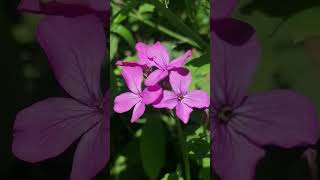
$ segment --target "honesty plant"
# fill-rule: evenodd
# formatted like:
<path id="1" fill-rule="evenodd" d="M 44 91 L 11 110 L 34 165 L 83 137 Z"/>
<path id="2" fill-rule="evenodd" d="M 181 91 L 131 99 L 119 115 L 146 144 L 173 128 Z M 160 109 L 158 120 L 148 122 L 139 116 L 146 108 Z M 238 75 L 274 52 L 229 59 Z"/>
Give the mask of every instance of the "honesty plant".
<path id="1" fill-rule="evenodd" d="M 162 88 L 158 85 L 147 87 L 142 91 L 141 89 L 141 85 L 143 78 L 143 72 L 141 67 L 137 66 L 133 67 L 124 67 L 122 70 L 122 75 L 128 87 L 131 92 L 129 92 L 123 93 L 116 97 L 114 101 L 114 108 L 115 112 L 121 113 L 129 111 L 134 105 L 134 108 L 131 120 L 132 123 L 142 116 L 145 110 L 145 106 L 154 102 L 159 98 L 162 93 Z"/>
<path id="2" fill-rule="evenodd" d="M 135 105 L 131 121 L 132 122 L 136 121 L 143 113 L 145 104 L 151 104 L 156 108 L 176 109 L 177 116 L 182 122 L 187 123 L 189 119 L 190 114 L 195 107 L 200 109 L 209 107 L 209 97 L 206 92 L 200 90 L 196 90 L 189 92 L 188 88 L 191 82 L 191 74 L 187 69 L 182 67 L 184 63 L 191 54 L 191 51 L 189 50 L 181 56 L 169 62 L 169 55 L 165 47 L 159 42 L 150 45 L 146 45 L 140 42 L 136 44 L 137 53 L 138 55 L 138 61 L 134 62 L 117 61 L 115 65 L 123 66 L 122 75 L 132 93 L 128 94 L 124 93 L 116 97 L 115 100 L 114 110 L 119 113 L 125 112 L 129 110 Z M 162 88 L 157 84 L 169 76 L 170 88 L 168 89 Z M 147 87 L 144 91 L 146 91 L 148 96 L 144 96 L 144 92 L 141 93 L 141 83 L 143 79 L 143 70 L 145 70 L 147 76 L 144 83 Z M 146 70 L 156 66 L 157 69 L 150 72 Z M 137 104 L 142 103 L 143 105 Z"/>

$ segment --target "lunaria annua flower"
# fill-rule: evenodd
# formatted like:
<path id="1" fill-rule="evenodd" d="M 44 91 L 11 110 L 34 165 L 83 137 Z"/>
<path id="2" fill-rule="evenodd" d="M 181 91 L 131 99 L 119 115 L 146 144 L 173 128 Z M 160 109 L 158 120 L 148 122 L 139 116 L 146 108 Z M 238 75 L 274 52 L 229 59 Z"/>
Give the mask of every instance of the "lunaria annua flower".
<path id="1" fill-rule="evenodd" d="M 88 180 L 95 176 L 98 172 L 104 168 L 109 158 L 109 116 L 108 93 L 102 94 L 100 87 L 100 75 L 102 63 L 105 58 L 106 46 L 105 34 L 102 23 L 96 16 L 87 15 L 75 18 L 67 18 L 55 16 L 49 16 L 38 26 L 37 36 L 39 41 L 47 56 L 56 78 L 59 83 L 71 97 L 53 97 L 36 103 L 18 113 L 14 125 L 13 153 L 20 159 L 30 162 L 39 162 L 57 156 L 66 150 L 72 143 L 80 138 L 74 156 L 72 170 L 70 180 Z"/>
<path id="2" fill-rule="evenodd" d="M 106 14 L 109 10 L 109 0 L 21 0 L 21 1 L 18 7 L 19 10 L 29 12 L 42 14 L 53 15 L 60 15 L 73 17 L 83 15 L 90 14 L 94 14 L 106 16 Z"/>
<path id="3" fill-rule="evenodd" d="M 122 75 L 132 93 L 123 93 L 115 98 L 115 103 L 114 110 L 119 113 L 125 112 L 129 110 L 135 105 L 131 121 L 132 122 L 136 121 L 143 113 L 145 104 L 151 104 L 156 108 L 176 109 L 176 113 L 179 119 L 186 123 L 189 121 L 190 114 L 193 110 L 193 108 L 198 108 L 200 109 L 209 107 L 209 97 L 206 92 L 200 90 L 188 91 L 188 89 L 192 79 L 191 75 L 187 69 L 183 67 L 185 61 L 191 54 L 190 50 L 185 53 L 181 56 L 171 61 L 169 59 L 169 55 L 165 47 L 159 42 L 149 45 L 140 42 L 136 44 L 138 60 L 136 61 L 117 61 L 116 66 L 123 66 Z M 148 96 L 145 96 L 143 91 L 141 94 L 141 84 L 143 80 L 143 70 L 145 71 L 154 66 L 158 69 L 145 73 L 148 75 L 145 80 L 146 90 Z M 157 83 L 166 78 L 169 74 L 169 79 L 170 85 L 169 89 L 161 88 Z M 145 103 L 140 107 L 139 102 L 144 102 L 147 97 L 149 103 Z M 135 85 L 130 85 L 130 82 L 135 82 Z"/>
<path id="4" fill-rule="evenodd" d="M 186 69 L 179 69 L 179 70 L 171 72 L 169 76 L 169 80 L 172 90 L 173 91 L 164 90 L 163 96 L 159 102 L 154 104 L 154 107 L 159 108 L 163 108 L 174 109 L 175 107 L 177 117 L 184 123 L 188 123 L 189 118 L 190 114 L 193 110 L 193 108 L 198 108 L 200 109 L 209 107 L 209 97 L 207 93 L 203 91 L 199 90 L 188 91 L 188 89 L 192 79 L 190 72 Z"/>
<path id="5" fill-rule="evenodd" d="M 139 66 L 132 67 L 128 66 L 123 68 L 121 73 L 127 85 L 127 86 L 131 92 L 126 92 L 119 95 L 115 98 L 114 103 L 114 111 L 118 113 L 122 113 L 128 111 L 134 107 L 131 120 L 132 123 L 138 120 L 143 114 L 145 110 L 145 106 L 154 102 L 161 96 L 162 92 L 162 88 L 158 85 L 146 87 L 142 92 L 141 86 L 143 79 L 143 69 Z"/>
<path id="6" fill-rule="evenodd" d="M 170 60 L 169 54 L 166 48 L 159 42 L 154 43 L 156 44 L 147 45 L 141 42 L 140 42 L 136 44 L 136 46 L 138 61 L 136 62 L 130 62 L 118 61 L 116 65 L 131 66 L 140 65 L 144 65 L 148 67 L 154 67 L 158 68 L 149 74 L 149 75 L 144 82 L 146 86 L 152 86 L 158 83 L 162 80 L 166 78 L 172 70 L 174 70 L 183 67 L 183 66 L 185 62 L 192 54 L 191 50 L 186 51 L 183 55 L 171 61 Z"/>
<path id="7" fill-rule="evenodd" d="M 211 33 L 211 52 L 212 56 L 211 69 L 211 139 L 212 167 L 215 173 L 223 180 L 251 180 L 254 176 L 257 163 L 265 154 L 264 146 L 270 145 L 285 148 L 291 148 L 299 146 L 310 146 L 315 144 L 319 136 L 316 112 L 312 102 L 307 98 L 295 92 L 287 90 L 274 90 L 267 92 L 257 93 L 253 95 L 247 96 L 247 91 L 256 70 L 260 57 L 260 48 L 257 37 L 255 33 L 246 40 L 244 44 L 232 44 L 221 39 L 213 30 Z M 246 27 L 250 32 L 253 27 Z M 241 32 L 234 31 L 235 35 Z M 243 28 L 247 25 L 243 22 Z"/>

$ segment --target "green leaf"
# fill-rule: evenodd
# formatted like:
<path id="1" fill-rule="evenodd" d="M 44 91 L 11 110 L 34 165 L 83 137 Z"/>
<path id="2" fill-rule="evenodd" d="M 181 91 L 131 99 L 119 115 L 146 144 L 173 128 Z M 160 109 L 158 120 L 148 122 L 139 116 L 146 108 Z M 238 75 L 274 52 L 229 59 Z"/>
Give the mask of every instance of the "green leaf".
<path id="1" fill-rule="evenodd" d="M 118 49 L 119 41 L 118 37 L 112 34 L 110 34 L 110 58 L 111 62 Z"/>
<path id="2" fill-rule="evenodd" d="M 154 8 L 155 8 L 153 5 L 145 3 L 146 4 L 141 5 L 138 10 L 139 13 L 141 14 L 150 12 L 154 12 Z"/>
<path id="3" fill-rule="evenodd" d="M 166 174 L 165 175 L 161 180 L 183 180 L 183 178 L 179 177 L 180 176 L 176 173 L 169 173 L 171 174 L 168 173 Z"/>
<path id="4" fill-rule="evenodd" d="M 135 45 L 135 41 L 132 34 L 127 28 L 120 24 L 117 25 L 112 27 L 111 32 L 115 33 L 119 35 L 120 35 L 133 49 Z"/>
<path id="5" fill-rule="evenodd" d="M 165 143 L 166 145 L 165 139 L 164 126 L 161 120 L 159 119 L 155 119 L 151 120 L 149 119 L 143 128 L 142 133 L 140 144 L 140 149 L 142 162 L 145 172 L 150 179 L 157 179 L 161 169 L 165 162 Z"/>
<path id="6" fill-rule="evenodd" d="M 197 58 L 195 58 L 186 63 L 186 66 L 191 66 L 189 65 L 196 67 L 200 67 L 202 66 L 210 63 L 210 56 L 207 52 L 206 54 L 204 54 Z"/>
<path id="7" fill-rule="evenodd" d="M 319 36 L 320 34 L 320 7 L 314 7 L 316 8 L 312 8 L 308 9 L 296 14 L 289 18 L 285 24 L 285 27 L 287 27 L 289 31 L 292 35 L 294 41 L 297 42 L 301 42 L 308 38 L 315 36 Z"/>
<path id="8" fill-rule="evenodd" d="M 168 22 L 180 32 L 187 36 L 191 38 L 198 44 L 199 48 L 203 49 L 204 50 L 209 50 L 209 43 L 205 42 L 201 37 L 184 23 L 182 22 L 180 17 L 176 16 L 173 12 L 162 3 L 158 0 L 148 0 L 148 2 L 154 5 L 162 14 L 168 21 Z"/>

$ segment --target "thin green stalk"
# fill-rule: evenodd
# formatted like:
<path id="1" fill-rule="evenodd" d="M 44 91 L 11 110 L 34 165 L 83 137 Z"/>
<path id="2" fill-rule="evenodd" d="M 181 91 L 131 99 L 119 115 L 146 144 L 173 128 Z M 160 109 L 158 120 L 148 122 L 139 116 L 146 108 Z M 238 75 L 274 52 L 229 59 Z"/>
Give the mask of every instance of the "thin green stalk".
<path id="1" fill-rule="evenodd" d="M 170 114 L 171 118 L 177 121 L 177 128 L 179 141 L 183 159 L 185 172 L 185 179 L 187 180 L 191 180 L 190 165 L 189 161 L 187 148 L 186 146 L 185 139 L 180 122 L 179 120 L 175 118 L 172 112 L 170 112 Z"/>
<path id="2" fill-rule="evenodd" d="M 165 5 L 158 0 L 149 0 L 146 2 L 148 2 L 153 5 L 160 11 L 161 11 L 163 15 L 168 21 L 173 26 L 178 30 L 186 35 L 187 35 L 193 39 L 198 45 L 200 48 L 206 51 L 210 50 L 210 46 L 195 32 L 189 27 L 181 21 L 181 19 L 174 14 L 170 9 L 165 7 Z"/>
<path id="3" fill-rule="evenodd" d="M 130 13 L 130 16 L 135 18 L 143 23 L 164 33 L 172 37 L 181 41 L 182 42 L 187 43 L 193 46 L 200 48 L 198 44 L 194 41 L 191 39 L 181 35 L 161 25 L 157 24 L 154 23 L 150 21 L 145 19 L 139 15 L 134 13 Z"/>

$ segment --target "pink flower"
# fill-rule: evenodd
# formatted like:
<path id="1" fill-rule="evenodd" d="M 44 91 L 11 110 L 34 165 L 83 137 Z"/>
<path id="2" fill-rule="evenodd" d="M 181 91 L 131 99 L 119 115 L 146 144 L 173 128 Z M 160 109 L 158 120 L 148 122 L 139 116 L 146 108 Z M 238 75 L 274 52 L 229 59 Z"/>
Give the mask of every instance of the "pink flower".
<path id="1" fill-rule="evenodd" d="M 153 104 L 155 108 L 161 108 L 176 109 L 176 113 L 179 119 L 181 119 L 183 123 L 187 123 L 189 119 L 190 115 L 194 108 L 209 108 L 209 97 L 206 92 L 200 90 L 188 91 L 188 89 L 192 79 L 191 75 L 187 69 L 182 69 L 182 68 L 176 71 L 172 71 L 169 76 L 169 80 L 173 91 L 169 91 L 165 90 L 163 92 L 163 98 L 157 104 Z"/>
<path id="2" fill-rule="evenodd" d="M 145 64 L 149 67 L 157 67 L 157 69 L 150 74 L 145 81 L 145 85 L 148 86 L 152 86 L 156 84 L 160 81 L 167 77 L 171 71 L 172 70 L 179 68 L 181 68 L 187 59 L 187 58 L 191 56 L 192 54 L 191 50 L 188 50 L 186 53 L 170 62 L 169 55 L 166 48 L 159 42 L 157 42 L 154 44 L 150 45 L 146 45 L 140 42 L 139 41 L 136 46 L 138 57 L 138 63 L 141 64 Z"/>
<path id="3" fill-rule="evenodd" d="M 162 93 L 162 89 L 160 86 L 156 85 L 145 88 L 142 92 L 141 88 L 141 84 L 143 80 L 143 71 L 141 67 L 139 66 L 127 66 L 123 68 L 121 73 L 128 87 L 131 92 L 126 92 L 119 95 L 115 98 L 114 103 L 114 111 L 118 113 L 122 113 L 128 111 L 134 107 L 131 122 L 132 123 L 139 119 L 143 114 L 145 110 L 145 106 L 154 102 L 160 97 Z"/>

